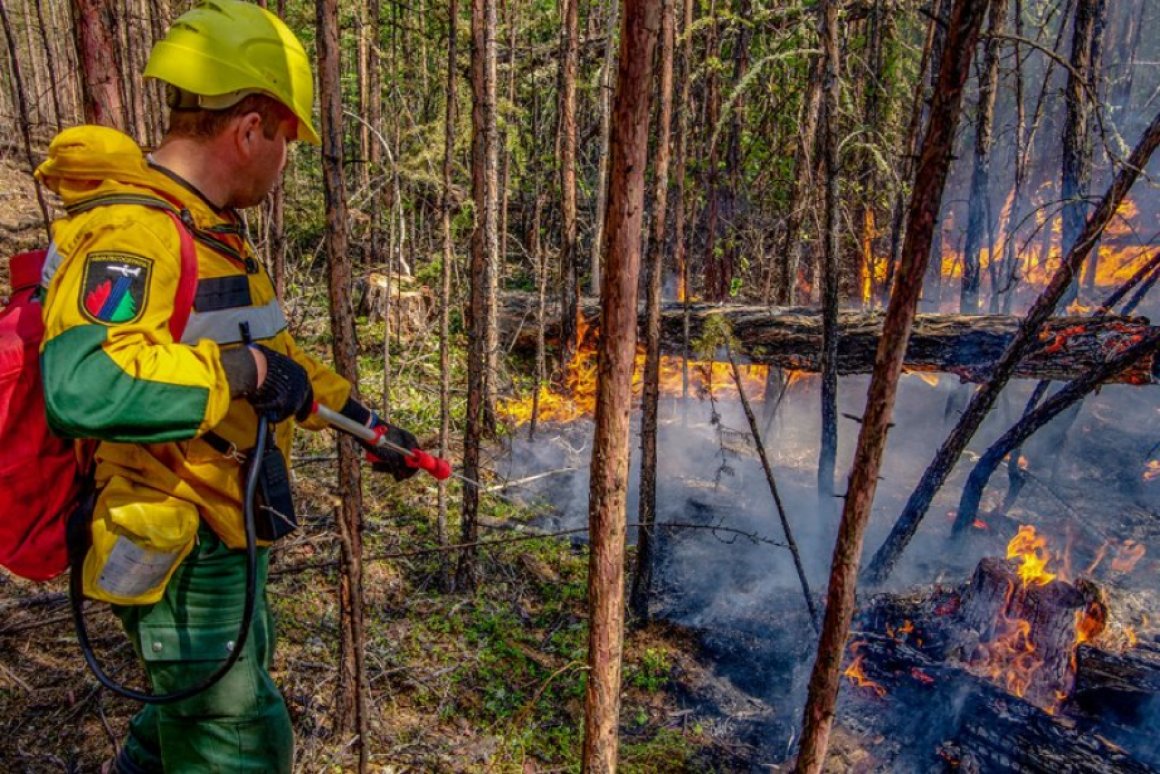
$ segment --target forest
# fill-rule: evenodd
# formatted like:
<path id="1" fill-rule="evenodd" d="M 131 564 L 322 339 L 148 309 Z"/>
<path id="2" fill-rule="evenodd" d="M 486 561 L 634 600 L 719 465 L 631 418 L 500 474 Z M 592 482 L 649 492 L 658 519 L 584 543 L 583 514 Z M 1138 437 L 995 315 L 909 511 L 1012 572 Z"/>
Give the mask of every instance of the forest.
<path id="1" fill-rule="evenodd" d="M 1017 771 L 1160 771 L 1160 457 L 1159 332 L 1160 210 L 1160 43 L 1156 0 L 411 0 L 279 0 L 268 4 L 302 40 L 312 59 L 321 147 L 295 143 L 281 184 L 244 217 L 298 341 L 355 383 L 363 399 L 453 466 L 448 480 L 421 475 L 404 486 L 372 473 L 336 432 L 298 433 L 290 463 L 302 526 L 271 549 L 270 594 L 280 638 L 273 673 L 295 726 L 297 771 Z M 141 76 L 152 46 L 191 2 L 176 0 L 0 0 L 0 251 L 0 297 L 10 293 L 6 256 L 47 243 L 61 204 L 31 176 L 59 130 L 84 123 L 111 125 L 152 149 L 167 127 L 162 86 Z M 36 584 L 0 569 L 0 767 L 7 771 L 95 771 L 114 754 L 137 705 L 102 688 L 87 671 L 74 638 L 64 578 Z M 91 603 L 84 614 L 99 656 L 119 679 L 140 685 L 144 675 L 106 606 Z"/>

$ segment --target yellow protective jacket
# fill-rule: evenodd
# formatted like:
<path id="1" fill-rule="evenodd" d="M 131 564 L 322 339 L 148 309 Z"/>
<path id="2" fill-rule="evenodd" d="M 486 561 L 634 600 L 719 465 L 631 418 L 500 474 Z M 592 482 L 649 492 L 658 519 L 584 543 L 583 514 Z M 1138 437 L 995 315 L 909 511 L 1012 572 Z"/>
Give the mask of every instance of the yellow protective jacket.
<path id="1" fill-rule="evenodd" d="M 45 271 L 45 331 L 41 360 L 49 423 L 65 436 L 98 439 L 95 476 L 99 492 L 93 527 L 94 548 L 86 565 L 86 592 L 97 598 L 124 603 L 154 601 L 177 563 L 190 549 L 201 518 L 233 549 L 246 545 L 242 520 L 242 479 L 238 462 L 214 448 L 203 436 L 209 431 L 244 450 L 255 444 L 257 417 L 248 401 L 232 400 L 220 357 L 221 349 L 241 345 L 240 322 L 247 322 L 254 340 L 293 358 L 307 370 L 317 402 L 339 411 L 348 399 L 350 383 L 299 350 L 289 333 L 269 276 L 255 256 L 238 212 L 217 210 L 186 183 L 150 164 L 130 137 L 105 127 L 83 126 L 64 131 L 55 138 L 36 176 L 60 196 L 71 216 L 56 222 Z M 174 342 L 169 326 L 181 271 L 179 231 L 169 214 L 147 206 L 115 203 L 115 197 L 152 196 L 176 204 L 196 240 L 197 293 L 183 337 Z M 132 570 L 127 582 L 99 582 L 109 561 Z M 294 425 L 287 421 L 276 427 L 275 440 L 288 460 Z M 128 535 L 137 542 L 117 547 L 117 538 Z M 303 425 L 320 430 L 321 420 L 309 419 Z M 99 197 L 103 206 L 86 207 Z"/>

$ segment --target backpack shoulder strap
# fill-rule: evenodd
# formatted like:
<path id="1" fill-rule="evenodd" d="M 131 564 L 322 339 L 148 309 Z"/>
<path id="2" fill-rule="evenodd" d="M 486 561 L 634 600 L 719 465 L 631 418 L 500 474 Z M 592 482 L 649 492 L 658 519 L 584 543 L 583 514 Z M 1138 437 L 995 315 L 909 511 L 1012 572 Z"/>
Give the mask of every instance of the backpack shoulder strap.
<path id="1" fill-rule="evenodd" d="M 198 276 L 196 251 L 192 230 L 192 220 L 188 211 L 165 199 L 154 196 L 134 194 L 110 194 L 90 198 L 68 207 L 67 212 L 72 216 L 103 206 L 122 204 L 140 205 L 165 212 L 171 219 L 177 229 L 180 241 L 180 274 L 174 301 L 174 313 L 168 322 L 173 341 L 179 342 L 183 336 L 193 305 L 196 294 Z"/>

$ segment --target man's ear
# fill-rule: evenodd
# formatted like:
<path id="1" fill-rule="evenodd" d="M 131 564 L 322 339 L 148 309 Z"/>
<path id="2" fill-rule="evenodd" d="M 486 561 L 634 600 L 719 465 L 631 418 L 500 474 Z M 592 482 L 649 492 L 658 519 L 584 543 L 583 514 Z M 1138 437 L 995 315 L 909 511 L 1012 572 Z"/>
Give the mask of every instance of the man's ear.
<path id="1" fill-rule="evenodd" d="M 250 112 L 241 116 L 236 125 L 235 136 L 239 147 L 239 151 L 248 156 L 254 152 L 254 144 L 263 137 L 263 121 L 261 115 L 256 112 Z"/>

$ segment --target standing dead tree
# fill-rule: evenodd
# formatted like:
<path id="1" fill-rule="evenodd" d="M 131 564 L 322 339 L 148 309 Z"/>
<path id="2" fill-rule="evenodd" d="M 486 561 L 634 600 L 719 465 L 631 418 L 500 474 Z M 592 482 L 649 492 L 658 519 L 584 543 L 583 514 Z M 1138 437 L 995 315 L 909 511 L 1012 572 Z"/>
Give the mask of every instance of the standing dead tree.
<path id="1" fill-rule="evenodd" d="M 822 772 L 835 710 L 842 658 L 854 610 L 856 583 L 866 524 L 869 520 L 907 342 L 921 292 L 937 213 L 942 199 L 965 83 L 988 0 L 956 0 L 950 16 L 936 90 L 909 207 L 907 231 L 896 284 L 890 299 L 872 378 L 832 561 L 823 628 L 810 681 L 801 746 L 795 770 L 800 774 Z"/>
<path id="2" fill-rule="evenodd" d="M 1141 173 L 1160 141 L 1160 112 L 1154 118 L 1093 213 L 1059 268 L 1031 307 L 1016 334 L 992 369 L 992 378 L 975 393 L 960 419 L 927 468 L 886 540 L 878 550 L 867 570 L 867 579 L 876 584 L 886 579 L 917 529 L 930 504 L 1022 358 L 1034 343 L 1044 323 L 1062 298 L 1127 193 Z"/>
<path id="3" fill-rule="evenodd" d="M 316 7 L 316 16 L 321 112 L 323 184 L 326 216 L 326 236 L 331 326 L 335 366 L 338 373 L 349 380 L 356 399 L 358 380 L 358 350 L 349 291 L 352 284 L 345 183 L 343 175 L 343 124 L 340 77 L 341 72 L 337 0 L 318 0 Z M 354 440 L 345 434 L 339 434 L 338 475 L 340 499 L 338 524 L 341 544 L 339 689 L 336 704 L 335 729 L 340 734 L 354 734 L 360 772 L 366 771 L 368 761 L 367 734 L 369 727 L 365 662 L 365 634 L 362 553 L 362 504 L 360 455 Z"/>
<path id="4" fill-rule="evenodd" d="M 837 22 L 838 0 L 824 0 L 820 6 L 823 53 L 823 87 L 821 137 L 825 182 L 825 230 L 821 273 L 823 326 L 821 360 L 822 381 L 821 390 L 821 439 L 817 474 L 819 513 L 829 515 L 832 511 L 837 443 L 837 370 L 839 283 L 839 265 L 838 204 L 840 176 L 838 152 L 839 63 Z"/>
<path id="5" fill-rule="evenodd" d="M 632 375 L 635 355 L 638 279 L 649 124 L 652 58 L 660 20 L 660 0 L 625 0 L 616 94 L 613 109 L 609 198 L 605 229 L 608 248 L 602 286 L 602 331 L 598 359 L 598 379 L 589 507 L 590 550 L 588 595 L 589 607 L 588 677 L 585 700 L 585 731 L 582 756 L 582 771 L 598 774 L 612 774 L 617 768 L 624 596 L 624 563 Z"/>

